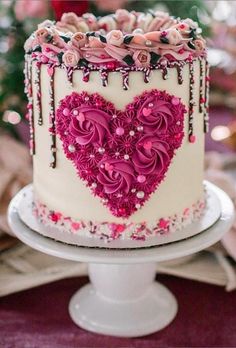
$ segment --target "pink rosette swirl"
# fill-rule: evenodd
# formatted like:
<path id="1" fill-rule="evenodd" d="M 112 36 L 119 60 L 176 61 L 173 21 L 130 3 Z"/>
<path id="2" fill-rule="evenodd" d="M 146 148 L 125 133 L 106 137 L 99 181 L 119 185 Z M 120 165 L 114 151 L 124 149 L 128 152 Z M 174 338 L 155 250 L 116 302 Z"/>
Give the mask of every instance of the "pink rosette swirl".
<path id="1" fill-rule="evenodd" d="M 90 143 L 96 143 L 102 145 L 104 141 L 104 138 L 110 135 L 109 123 L 111 116 L 105 112 L 96 108 L 92 106 L 81 106 L 73 111 L 73 117 L 69 126 L 69 130 L 72 135 L 76 138 L 76 142 L 81 145 L 86 145 Z"/>
<path id="2" fill-rule="evenodd" d="M 153 95 L 144 102 L 142 107 L 139 111 L 137 117 L 140 122 L 144 125 L 146 131 L 151 133 L 158 132 L 165 133 L 168 128 L 172 123 L 174 121 L 174 117 L 173 112 L 171 108 L 172 106 L 170 102 L 165 100 L 160 99 L 157 95 Z"/>
<path id="3" fill-rule="evenodd" d="M 169 148 L 169 144 L 166 141 L 158 139 L 156 136 L 152 136 L 144 135 L 139 141 L 135 152 L 132 158 L 133 163 L 136 171 L 141 175 L 149 175 L 153 174 L 157 175 L 165 172 L 170 162 L 171 157 L 168 152 Z"/>
<path id="4" fill-rule="evenodd" d="M 116 159 L 107 159 L 99 162 L 99 174 L 97 175 L 97 179 L 100 184 L 103 185 L 106 194 L 113 194 L 117 192 L 123 192 L 127 194 L 130 191 L 131 185 L 135 178 L 133 166 L 128 162 L 124 160 Z"/>

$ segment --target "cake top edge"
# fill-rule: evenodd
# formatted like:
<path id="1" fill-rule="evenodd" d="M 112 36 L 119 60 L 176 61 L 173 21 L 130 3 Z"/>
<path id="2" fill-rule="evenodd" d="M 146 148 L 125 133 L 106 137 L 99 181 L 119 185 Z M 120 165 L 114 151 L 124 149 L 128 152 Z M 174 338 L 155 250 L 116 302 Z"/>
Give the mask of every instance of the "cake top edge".
<path id="1" fill-rule="evenodd" d="M 26 54 L 30 56 L 41 63 L 47 63 L 56 66 L 63 65 L 70 68 L 88 67 L 91 65 L 113 70 L 119 67 L 123 67 L 131 66 L 141 68 L 147 68 L 165 61 L 170 62 L 183 61 L 187 62 L 199 57 L 206 55 L 206 42 L 201 34 L 201 29 L 196 22 L 189 18 L 185 19 L 176 18 L 166 13 L 161 11 L 142 13 L 133 11 L 129 12 L 124 9 L 119 9 L 113 14 L 102 17 L 95 17 L 92 13 L 87 13 L 80 17 L 71 12 L 63 14 L 60 21 L 56 22 L 46 20 L 38 25 L 38 29 L 27 39 L 24 46 Z"/>

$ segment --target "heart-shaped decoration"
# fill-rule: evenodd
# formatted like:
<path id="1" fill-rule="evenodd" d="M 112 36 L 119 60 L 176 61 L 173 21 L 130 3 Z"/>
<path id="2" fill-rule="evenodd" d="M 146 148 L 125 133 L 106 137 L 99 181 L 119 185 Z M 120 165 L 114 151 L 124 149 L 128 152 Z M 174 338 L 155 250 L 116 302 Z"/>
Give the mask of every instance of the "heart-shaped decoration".
<path id="1" fill-rule="evenodd" d="M 133 102 L 127 105 L 124 111 L 117 110 L 113 104 L 107 101 L 98 94 L 89 94 L 85 92 L 79 94 L 75 92 L 61 100 L 59 107 L 56 113 L 56 130 L 63 144 L 64 151 L 68 159 L 72 161 L 80 178 L 84 180 L 95 196 L 99 196 L 114 216 L 127 218 L 144 204 L 164 178 L 175 152 L 181 144 L 184 135 L 183 131 L 185 107 L 179 98 L 170 95 L 163 91 L 152 90 L 134 98 Z"/>

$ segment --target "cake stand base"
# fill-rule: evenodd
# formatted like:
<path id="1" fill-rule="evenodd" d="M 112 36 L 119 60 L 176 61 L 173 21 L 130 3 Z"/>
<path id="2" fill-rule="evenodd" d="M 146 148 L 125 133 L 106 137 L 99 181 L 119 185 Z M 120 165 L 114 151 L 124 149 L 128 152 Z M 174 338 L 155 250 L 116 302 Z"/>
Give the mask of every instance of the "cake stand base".
<path id="1" fill-rule="evenodd" d="M 89 262 L 89 273 L 90 283 L 77 292 L 70 301 L 69 310 L 71 317 L 76 324 L 87 330 L 102 334 L 126 337 L 137 337 L 153 333 L 163 328 L 173 320 L 177 311 L 177 303 L 173 295 L 162 285 L 154 281 L 156 269 L 156 262 L 166 261 L 190 255 L 206 248 L 219 241 L 230 228 L 234 219 L 234 209 L 232 201 L 223 191 L 214 185 L 207 183 L 211 190 L 217 195 L 221 208 L 221 216 L 213 226 L 203 232 L 184 240 L 150 248 L 128 249 L 108 249 L 81 247 L 66 244 L 47 238 L 28 227 L 20 218 L 18 213 L 21 200 L 21 191 L 11 201 L 8 214 L 10 226 L 17 237 L 31 247 L 48 254 L 70 260 L 85 262 Z M 216 209 L 213 202 L 211 209 Z"/>
<path id="2" fill-rule="evenodd" d="M 157 331 L 168 325 L 174 318 L 177 312 L 177 302 L 175 298 L 168 289 L 159 283 L 154 282 L 156 267 L 155 263 L 147 264 L 123 265 L 90 264 L 89 269 L 89 276 L 92 284 L 86 285 L 73 296 L 69 305 L 69 311 L 72 318 L 75 323 L 86 330 L 109 335 L 125 337 L 134 337 L 143 336 Z"/>

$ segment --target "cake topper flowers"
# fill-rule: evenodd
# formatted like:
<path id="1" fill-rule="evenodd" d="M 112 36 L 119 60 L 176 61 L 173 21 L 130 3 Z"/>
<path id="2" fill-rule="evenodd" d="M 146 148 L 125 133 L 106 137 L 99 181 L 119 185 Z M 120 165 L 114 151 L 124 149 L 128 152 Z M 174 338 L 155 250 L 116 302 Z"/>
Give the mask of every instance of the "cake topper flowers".
<path id="1" fill-rule="evenodd" d="M 47 63 L 59 65 L 63 64 L 67 67 L 83 67 L 90 64 L 96 65 L 108 68 L 110 63 L 115 62 L 120 66 L 129 66 L 146 67 L 157 64 L 162 57 L 172 61 L 181 61 L 205 54 L 205 41 L 201 36 L 201 30 L 196 23 L 189 19 L 183 20 L 175 19 L 167 14 L 159 11 L 147 14 L 124 10 L 117 10 L 114 15 L 110 15 L 97 19 L 93 14 L 84 14 L 81 18 L 73 13 L 65 13 L 57 23 L 46 21 L 38 26 L 39 27 L 26 42 L 25 47 L 26 53 L 32 55 L 34 59 L 44 62 L 45 51 L 51 53 L 45 56 L 48 58 Z M 52 52 L 53 59 L 49 59 Z M 58 53 L 54 55 L 55 50 Z"/>

